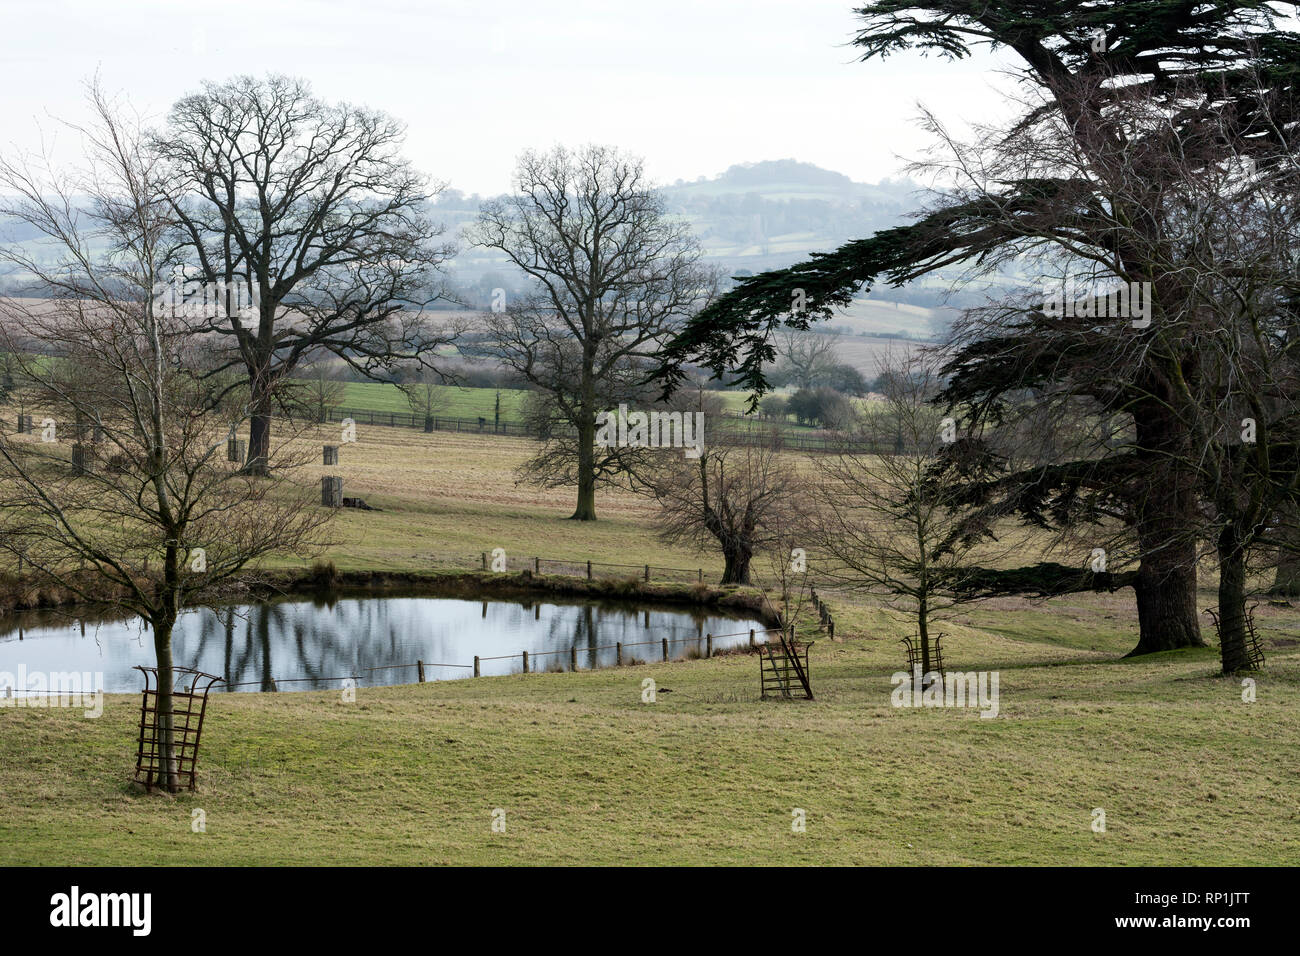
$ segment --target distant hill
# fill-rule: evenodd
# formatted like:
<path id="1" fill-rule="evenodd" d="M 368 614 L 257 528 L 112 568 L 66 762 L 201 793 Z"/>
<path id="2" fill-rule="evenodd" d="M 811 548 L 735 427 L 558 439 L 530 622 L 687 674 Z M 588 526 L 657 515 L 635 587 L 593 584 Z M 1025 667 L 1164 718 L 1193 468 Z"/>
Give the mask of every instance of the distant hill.
<path id="1" fill-rule="evenodd" d="M 846 242 L 910 221 L 907 215 L 922 206 L 921 188 L 909 179 L 886 179 L 874 184 L 855 182 L 844 174 L 792 159 L 734 164 L 720 174 L 689 182 L 681 180 L 661 188 L 670 213 L 686 218 L 704 247 L 706 257 L 730 276 L 743 276 L 792 265 L 815 251 L 832 251 Z M 849 310 L 847 328 L 859 334 L 899 333 L 925 339 L 947 324 L 948 313 L 939 308 L 955 276 L 944 273 L 898 289 L 879 288 Z M 460 252 L 448 266 L 448 277 L 464 305 L 486 308 L 493 288 L 518 289 L 523 279 L 503 257 L 460 241 Z M 447 238 L 461 239 L 462 230 L 475 220 L 484 197 L 449 188 L 443 191 L 429 212 L 445 225 Z M 22 223 L 0 223 L 0 234 L 13 243 L 36 243 Z M 883 308 L 896 303 L 920 307 L 912 311 Z M 0 289 L 19 277 L 0 274 Z M 967 304 L 958 297 L 949 304 Z"/>
<path id="2" fill-rule="evenodd" d="M 792 159 L 736 164 L 713 178 L 701 177 L 691 183 L 681 179 L 664 189 L 666 193 L 683 198 L 711 195 L 742 194 L 756 194 L 769 199 L 819 199 L 841 204 L 851 204 L 861 199 L 884 200 L 892 204 L 906 202 L 917 187 L 909 180 L 885 180 L 876 185 L 855 182 L 846 175 Z"/>
<path id="3" fill-rule="evenodd" d="M 875 185 L 855 182 L 842 174 L 791 159 L 734 165 L 716 177 L 689 182 L 680 181 L 662 189 L 671 210 L 689 218 L 709 256 L 730 269 L 758 271 L 791 264 L 812 251 L 830 251 L 845 242 L 904 222 L 906 214 L 920 204 L 919 187 L 909 180 L 885 180 Z"/>
<path id="4" fill-rule="evenodd" d="M 730 276 L 743 276 L 791 265 L 814 251 L 830 252 L 850 240 L 908 222 L 908 214 L 920 207 L 923 199 L 919 185 L 908 179 L 886 179 L 874 184 L 856 182 L 843 174 L 793 159 L 735 164 L 716 176 L 677 181 L 661 188 L 670 212 L 688 219 L 708 258 Z M 474 294 L 509 284 L 511 273 L 501 257 L 465 247 L 452 268 L 458 286 Z M 871 298 L 931 308 L 938 307 L 949 285 L 946 277 L 935 277 L 899 290 L 877 290 Z M 456 232 L 473 220 L 482 198 L 447 189 L 435 207 L 435 214 Z M 886 328 L 926 337 L 934 331 L 935 323 L 902 314 Z"/>

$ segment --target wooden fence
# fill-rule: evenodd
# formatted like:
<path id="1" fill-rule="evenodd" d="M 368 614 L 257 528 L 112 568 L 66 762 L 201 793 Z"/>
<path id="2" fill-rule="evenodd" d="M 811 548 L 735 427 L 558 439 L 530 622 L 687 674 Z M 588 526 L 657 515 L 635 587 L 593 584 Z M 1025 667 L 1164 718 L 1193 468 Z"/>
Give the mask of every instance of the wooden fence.
<path id="1" fill-rule="evenodd" d="M 495 558 L 492 552 L 482 552 L 480 564 L 483 571 L 515 572 L 528 571 L 536 575 L 549 574 L 584 577 L 588 580 L 615 578 L 620 579 L 634 578 L 648 582 L 655 580 L 692 580 L 698 583 L 703 581 L 703 568 L 689 569 L 675 568 L 645 564 L 641 565 L 622 564 L 579 559 L 559 559 L 535 557 L 512 557 L 508 554 Z"/>

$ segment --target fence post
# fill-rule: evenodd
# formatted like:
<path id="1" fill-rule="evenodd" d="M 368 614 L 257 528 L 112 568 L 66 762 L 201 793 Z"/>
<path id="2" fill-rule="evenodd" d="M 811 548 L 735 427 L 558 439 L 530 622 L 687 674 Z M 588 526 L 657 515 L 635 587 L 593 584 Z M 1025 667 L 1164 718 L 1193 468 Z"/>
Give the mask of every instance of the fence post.
<path id="1" fill-rule="evenodd" d="M 647 563 L 645 566 L 645 581 L 648 582 L 650 581 L 650 567 Z"/>
<path id="2" fill-rule="evenodd" d="M 523 673 L 529 673 L 529 658 L 527 650 L 522 652 L 523 669 Z"/>
<path id="3" fill-rule="evenodd" d="M 540 558 L 535 556 L 534 561 L 534 574 L 540 574 Z"/>
<path id="4" fill-rule="evenodd" d="M 592 563 L 589 559 L 587 562 L 587 579 L 590 580 L 592 579 Z"/>
<path id="5" fill-rule="evenodd" d="M 480 677 L 480 659 L 478 655 L 474 655 L 473 674 L 474 677 Z"/>
<path id="6" fill-rule="evenodd" d="M 698 583 L 702 583 L 702 568 L 697 570 L 697 579 Z"/>
<path id="7" fill-rule="evenodd" d="M 622 666 L 623 662 L 623 646 L 621 642 L 616 642 L 616 666 Z"/>
<path id="8" fill-rule="evenodd" d="M 751 628 L 749 631 L 749 647 L 752 648 L 755 646 L 755 629 Z"/>
<path id="9" fill-rule="evenodd" d="M 324 476 L 321 480 L 322 484 L 321 499 L 322 506 L 338 508 L 342 506 L 343 490 L 343 478 L 338 476 Z"/>
<path id="10" fill-rule="evenodd" d="M 706 635 L 706 657 L 710 659 L 713 655 L 713 638 L 711 634 Z"/>
<path id="11" fill-rule="evenodd" d="M 419 683 L 425 683 L 425 677 L 424 664 L 422 660 L 417 660 L 418 678 Z"/>
<path id="12" fill-rule="evenodd" d="M 577 649 L 575 645 L 574 647 L 571 647 L 571 671 L 577 671 Z"/>
<path id="13" fill-rule="evenodd" d="M 487 555 L 486 551 L 481 553 L 482 563 L 482 570 L 487 571 Z"/>
<path id="14" fill-rule="evenodd" d="M 834 622 L 832 617 L 828 624 L 828 635 L 831 640 L 835 640 L 834 631 Z"/>
<path id="15" fill-rule="evenodd" d="M 669 661 L 668 640 L 666 637 L 662 639 L 662 657 L 663 661 Z"/>

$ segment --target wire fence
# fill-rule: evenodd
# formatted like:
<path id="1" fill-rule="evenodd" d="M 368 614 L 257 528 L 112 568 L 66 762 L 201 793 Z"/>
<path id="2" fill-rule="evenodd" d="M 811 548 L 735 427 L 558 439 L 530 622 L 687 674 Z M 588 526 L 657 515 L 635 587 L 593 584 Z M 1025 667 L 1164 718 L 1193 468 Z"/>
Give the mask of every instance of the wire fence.
<path id="1" fill-rule="evenodd" d="M 604 669 L 598 665 L 584 668 L 580 662 L 584 659 L 591 661 L 600 651 L 614 651 L 612 666 L 621 666 L 634 661 L 644 661 L 643 655 L 627 652 L 633 648 L 652 647 L 657 648 L 659 658 L 666 662 L 674 659 L 673 646 L 686 646 L 676 657 L 689 656 L 689 645 L 695 644 L 701 658 L 713 658 L 718 651 L 730 652 L 736 646 L 751 650 L 768 641 L 770 635 L 780 633 L 783 629 L 778 627 L 717 634 L 708 633 L 702 637 L 663 637 L 652 640 L 595 645 L 574 645 L 568 648 L 549 651 L 522 651 L 512 654 L 484 656 L 474 655 L 472 664 L 439 663 L 420 660 L 410 663 L 361 668 L 349 675 L 278 678 L 269 675 L 257 680 L 223 683 L 222 691 L 232 691 L 237 687 L 259 686 L 270 692 L 278 692 L 282 684 L 311 683 L 320 684 L 343 683 L 344 688 L 364 686 L 362 675 L 400 669 L 414 669 L 419 684 L 429 682 L 429 671 L 438 668 L 471 671 L 470 677 L 482 677 L 484 663 L 500 661 L 519 661 L 519 667 L 508 673 L 539 673 L 538 660 L 557 657 L 561 660 L 544 669 L 549 672 L 555 672 Z M 747 644 L 732 644 L 725 647 L 714 647 L 717 642 L 747 636 Z"/>
<path id="2" fill-rule="evenodd" d="M 900 440 L 873 440 L 853 439 L 825 430 L 815 430 L 811 435 L 793 431 L 790 423 L 759 419 L 729 411 L 710 416 L 715 425 L 709 429 L 709 442 L 737 446 L 765 446 L 773 442 L 773 431 L 778 432 L 783 449 L 818 454 L 841 454 L 902 455 L 910 449 Z M 417 429 L 479 435 L 513 436 L 540 440 L 542 436 L 526 422 L 488 417 L 460 417 L 397 411 L 340 407 L 328 409 L 312 417 L 320 424 L 335 424 L 350 420 L 356 425 Z M 16 417 L 15 432 L 52 436 L 71 436 L 74 442 L 98 444 L 102 431 L 95 424 L 86 422 L 58 422 L 47 416 L 21 414 Z M 558 433 L 571 433 L 572 429 L 557 429 Z"/>
<path id="3" fill-rule="evenodd" d="M 536 575 L 545 574 L 584 577 L 588 580 L 627 580 L 687 582 L 703 583 L 703 568 L 677 568 L 645 564 L 637 565 L 595 561 L 584 559 L 560 559 L 511 555 L 504 549 L 480 553 L 480 570 L 499 572 L 530 572 Z"/>
<path id="4" fill-rule="evenodd" d="M 414 412 L 386 411 L 371 409 L 334 408 L 325 410 L 324 423 L 333 423 L 351 419 L 354 423 L 375 426 L 412 428 L 428 431 L 446 431 L 482 434 L 512 435 L 523 437 L 535 437 L 535 431 L 524 422 L 499 419 L 495 417 L 461 417 L 442 415 L 426 415 Z"/>
<path id="5" fill-rule="evenodd" d="M 884 455 L 903 454 L 908 448 L 902 440 L 872 440 L 850 439 L 826 430 L 815 430 L 811 435 L 794 432 L 790 423 L 767 419 L 758 419 L 735 412 L 728 411 L 710 416 L 715 425 L 709 432 L 709 440 L 721 444 L 743 446 L 767 445 L 773 441 L 773 430 L 779 431 L 781 444 L 784 449 L 823 454 L 842 453 Z M 325 411 L 324 423 L 340 423 L 348 419 L 359 425 L 394 427 L 473 434 L 500 435 L 540 439 L 539 431 L 525 422 L 484 416 L 472 418 L 367 409 L 336 408 Z"/>

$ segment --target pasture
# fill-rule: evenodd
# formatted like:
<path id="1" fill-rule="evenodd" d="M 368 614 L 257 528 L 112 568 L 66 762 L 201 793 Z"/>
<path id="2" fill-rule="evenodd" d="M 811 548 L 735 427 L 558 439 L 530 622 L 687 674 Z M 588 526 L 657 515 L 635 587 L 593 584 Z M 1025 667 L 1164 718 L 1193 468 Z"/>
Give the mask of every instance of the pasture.
<path id="1" fill-rule="evenodd" d="M 838 641 L 809 633 L 815 702 L 758 701 L 758 657 L 746 654 L 573 673 L 521 675 L 361 689 L 351 704 L 337 692 L 220 695 L 210 705 L 197 793 L 145 798 L 128 786 L 138 696 L 110 695 L 103 717 L 89 721 L 70 709 L 0 709 L 0 864 L 208 863 L 1059 864 L 1257 864 L 1294 862 L 1300 844 L 1294 740 L 1300 732 L 1300 613 L 1268 604 L 1258 611 L 1269 659 L 1251 703 L 1243 702 L 1240 682 L 1220 677 L 1215 647 L 1123 660 L 1137 632 L 1131 591 L 1038 601 L 1002 599 L 961 609 L 941 625 L 949 669 L 1000 674 L 999 714 L 987 719 L 974 709 L 891 707 L 891 675 L 904 667 L 899 639 L 913 630 L 909 621 L 865 596 L 831 593 Z M 468 565 L 498 545 L 522 554 L 694 567 L 717 576 L 721 560 L 659 543 L 653 506 L 628 492 L 602 492 L 596 524 L 570 524 L 571 492 L 515 484 L 514 470 L 534 446 L 524 439 L 362 427 L 336 467 L 308 469 L 344 475 L 345 490 L 384 510 L 341 512 L 323 556 L 341 568 L 409 570 Z M 658 687 L 655 703 L 642 702 L 646 677 Z M 196 809 L 205 811 L 206 833 L 190 829 Z M 1201 605 L 1212 604 L 1214 580 L 1205 577 Z M 309 564 L 313 555 L 284 555 L 283 564 Z M 492 830 L 494 810 L 504 810 L 505 832 Z M 1105 812 L 1105 832 L 1094 832 L 1095 810 Z M 791 829 L 800 809 L 806 829 Z"/>

